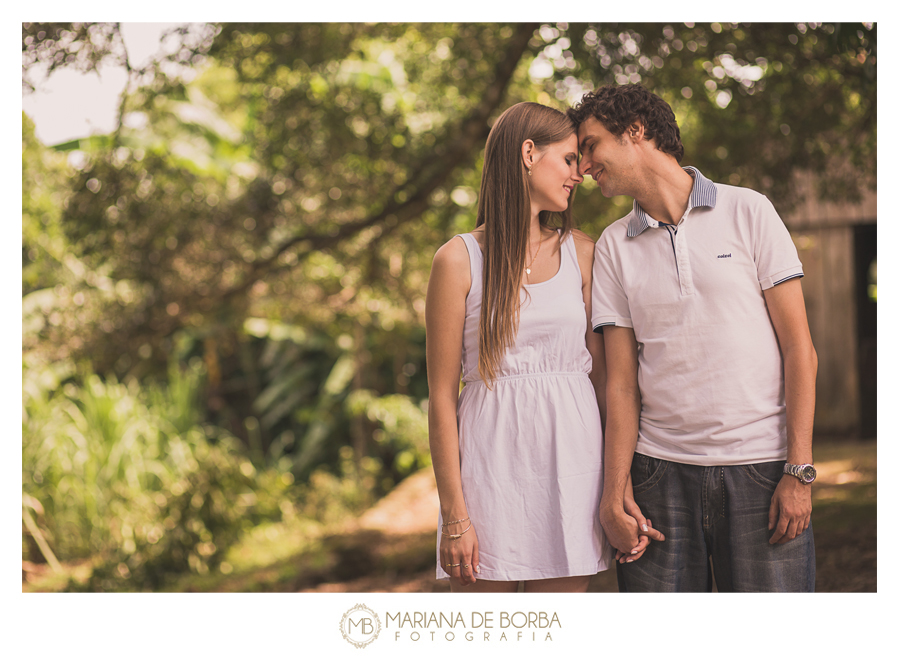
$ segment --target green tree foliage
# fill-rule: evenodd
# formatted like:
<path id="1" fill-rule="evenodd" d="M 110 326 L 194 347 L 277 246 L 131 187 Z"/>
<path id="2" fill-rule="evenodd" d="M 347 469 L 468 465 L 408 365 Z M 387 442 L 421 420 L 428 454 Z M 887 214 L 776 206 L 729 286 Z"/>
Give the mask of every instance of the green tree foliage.
<path id="1" fill-rule="evenodd" d="M 95 72 L 101 63 L 105 63 L 129 67 L 119 25 L 114 23 L 83 23 L 59 24 L 23 23 L 22 45 L 23 63 L 23 91 L 34 91 L 36 69 L 44 69 L 44 75 L 48 76 L 58 69 L 71 68 L 84 72 Z"/>
<path id="2" fill-rule="evenodd" d="M 344 388 L 425 395 L 421 317 L 431 247 L 442 240 L 459 207 L 450 200 L 461 162 L 470 167 L 534 27 L 464 26 L 453 41 L 449 26 L 258 26 L 227 25 L 206 50 L 207 68 L 191 85 L 161 77 L 123 98 L 123 126 L 105 143 L 74 143 L 83 159 L 73 177 L 62 221 L 70 253 L 87 272 L 100 273 L 115 285 L 112 292 L 86 282 L 79 290 L 56 291 L 82 300 L 81 313 L 41 329 L 39 344 L 80 346 L 74 353 L 88 357 L 99 372 L 143 376 L 161 368 L 178 343 L 202 355 L 210 371 L 209 401 L 220 420 L 249 441 L 254 437 L 243 419 L 269 403 L 266 386 L 285 388 L 285 380 L 265 382 L 265 345 L 243 331 L 244 319 L 256 316 L 304 327 L 306 338 L 327 337 L 331 341 L 318 350 L 327 372 L 351 349 L 354 374 Z M 261 426 L 263 449 L 286 443 L 292 433 L 322 446 L 322 417 L 334 417 L 321 405 L 322 379 L 311 377 L 310 401 L 277 428 Z M 43 33 L 69 39 L 64 28 L 27 26 L 29 37 Z M 448 105 L 445 91 L 452 82 L 459 98 Z M 366 422 L 355 422 L 356 431 L 365 431 Z"/>
<path id="3" fill-rule="evenodd" d="M 36 290 L 50 288 L 58 282 L 53 270 L 62 262 L 66 249 L 62 239 L 62 229 L 59 220 L 66 197 L 67 169 L 65 156 L 44 148 L 35 137 L 33 123 L 23 112 L 22 119 L 23 125 L 22 166 L 23 174 L 22 189 L 23 233 L 23 295 Z"/>

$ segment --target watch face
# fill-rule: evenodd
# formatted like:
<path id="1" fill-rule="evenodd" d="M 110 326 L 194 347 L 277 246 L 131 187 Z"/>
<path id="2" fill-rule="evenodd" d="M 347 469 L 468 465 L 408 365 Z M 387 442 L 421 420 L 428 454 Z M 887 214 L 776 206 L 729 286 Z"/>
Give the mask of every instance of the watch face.
<path id="1" fill-rule="evenodd" d="M 815 480 L 816 476 L 816 472 L 815 468 L 811 465 L 805 465 L 800 471 L 800 475 L 801 479 L 805 482 L 810 483 Z"/>

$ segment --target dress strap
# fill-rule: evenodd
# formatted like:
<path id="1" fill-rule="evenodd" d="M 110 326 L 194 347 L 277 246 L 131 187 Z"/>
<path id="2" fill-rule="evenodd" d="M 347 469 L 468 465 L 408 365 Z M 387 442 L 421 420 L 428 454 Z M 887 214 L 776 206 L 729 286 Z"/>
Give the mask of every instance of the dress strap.
<path id="1" fill-rule="evenodd" d="M 477 284 L 480 284 L 483 268 L 483 254 L 479 245 L 475 237 L 469 232 L 464 234 L 459 234 L 454 237 L 460 237 L 464 242 L 468 251 L 470 267 L 471 283 L 473 287 Z"/>
<path id="2" fill-rule="evenodd" d="M 581 269 L 578 260 L 577 251 L 575 247 L 575 238 L 571 232 L 564 237 L 561 246 L 562 251 L 561 258 L 565 255 L 565 260 L 567 260 L 570 267 L 574 269 L 575 273 L 578 278 L 579 284 L 583 284 L 583 279 L 581 273 Z M 567 264 L 561 261 L 560 267 L 561 269 Z"/>

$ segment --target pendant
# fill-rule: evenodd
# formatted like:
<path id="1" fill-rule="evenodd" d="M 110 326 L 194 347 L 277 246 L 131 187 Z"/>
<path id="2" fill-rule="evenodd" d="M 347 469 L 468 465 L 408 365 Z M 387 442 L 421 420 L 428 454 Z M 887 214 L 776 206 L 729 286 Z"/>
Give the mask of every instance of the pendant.
<path id="1" fill-rule="evenodd" d="M 531 270 L 530 268 L 526 268 L 525 271 L 527 275 L 529 275 L 531 274 Z"/>

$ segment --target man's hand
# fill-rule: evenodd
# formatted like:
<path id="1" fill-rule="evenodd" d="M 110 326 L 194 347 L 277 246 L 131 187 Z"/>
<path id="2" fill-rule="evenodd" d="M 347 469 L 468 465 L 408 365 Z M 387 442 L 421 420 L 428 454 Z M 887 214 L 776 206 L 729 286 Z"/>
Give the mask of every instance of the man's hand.
<path id="1" fill-rule="evenodd" d="M 601 505 L 599 513 L 600 522 L 609 543 L 621 553 L 630 555 L 638 549 L 640 541 L 639 533 L 640 529 L 637 520 L 625 512 L 624 507 L 605 506 Z"/>
<path id="2" fill-rule="evenodd" d="M 778 485 L 772 497 L 769 513 L 768 530 L 775 530 L 769 541 L 770 544 L 783 544 L 795 538 L 808 528 L 810 522 L 812 507 L 810 485 L 805 485 L 796 477 L 789 475 L 784 475 Z"/>

